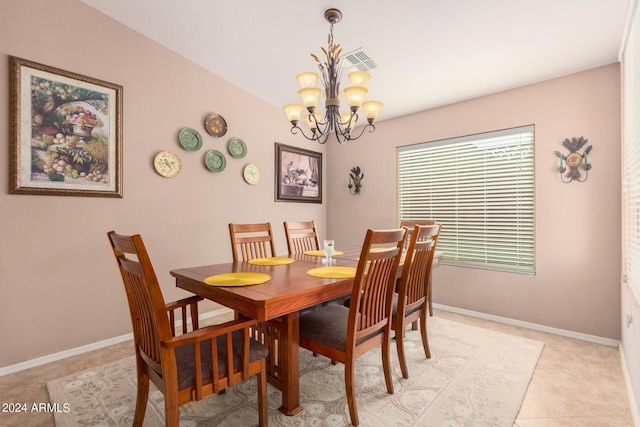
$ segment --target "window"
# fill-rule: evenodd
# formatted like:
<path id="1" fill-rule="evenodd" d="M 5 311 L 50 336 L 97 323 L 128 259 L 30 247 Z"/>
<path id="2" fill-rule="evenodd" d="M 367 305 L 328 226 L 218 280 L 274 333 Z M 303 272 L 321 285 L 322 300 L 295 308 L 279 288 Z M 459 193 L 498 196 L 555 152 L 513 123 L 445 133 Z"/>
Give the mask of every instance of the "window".
<path id="1" fill-rule="evenodd" d="M 438 250 L 443 252 L 442 264 L 446 264 L 535 274 L 534 185 L 534 126 L 517 128 L 414 145 L 397 147 L 398 179 L 398 218 L 414 220 L 433 219 L 442 224 L 441 232 L 438 242 Z"/>
<path id="2" fill-rule="evenodd" d="M 623 264 L 625 277 L 636 298 L 640 301 L 640 174 L 638 170 L 640 159 L 640 79 L 638 75 L 640 71 L 640 29 L 638 25 L 638 9 L 637 1 L 629 23 L 628 31 L 624 43 L 622 58 L 623 88 L 622 94 L 623 103 L 622 149 L 623 167 L 622 179 L 623 225 Z"/>

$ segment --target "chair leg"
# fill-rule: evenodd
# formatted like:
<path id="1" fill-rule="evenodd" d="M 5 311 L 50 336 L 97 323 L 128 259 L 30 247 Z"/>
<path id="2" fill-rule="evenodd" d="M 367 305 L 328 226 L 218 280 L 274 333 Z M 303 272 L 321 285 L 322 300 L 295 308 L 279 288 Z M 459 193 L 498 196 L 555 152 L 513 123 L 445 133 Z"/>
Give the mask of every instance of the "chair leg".
<path id="1" fill-rule="evenodd" d="M 426 313 L 423 308 L 420 318 L 420 325 L 421 335 L 423 346 L 425 352 L 426 358 L 430 359 L 431 355 L 428 341 L 427 328 L 427 317 Z"/>
<path id="2" fill-rule="evenodd" d="M 133 427 L 142 427 L 148 401 L 149 387 L 149 379 L 147 375 L 138 368 L 137 383 L 137 391 L 136 404 L 133 423 Z"/>
<path id="3" fill-rule="evenodd" d="M 391 373 L 390 356 L 390 328 L 383 334 L 382 351 L 382 360 L 385 379 L 387 390 L 389 394 L 393 394 L 394 392 L 392 377 Z M 402 342 L 402 337 L 398 337 L 396 334 L 396 342 Z"/>
<path id="4" fill-rule="evenodd" d="M 263 359 L 261 362 L 261 371 L 256 376 L 258 392 L 258 402 L 259 424 L 260 427 L 266 427 L 268 424 L 268 416 L 267 393 L 266 364 L 266 361 Z"/>
<path id="5" fill-rule="evenodd" d="M 395 331 L 395 339 L 398 356 L 400 366 L 403 378 L 407 379 L 409 378 L 408 371 L 404 349 L 404 325 L 397 325 Z"/>
<path id="6" fill-rule="evenodd" d="M 180 406 L 178 402 L 177 389 L 177 384 L 175 389 L 170 389 L 168 386 L 165 390 L 165 427 L 179 427 L 179 410 Z"/>
<path id="7" fill-rule="evenodd" d="M 345 380 L 347 401 L 352 425 L 357 426 L 359 425 L 358 413 L 357 412 L 355 397 L 354 378 L 354 368 L 355 360 L 348 360 L 345 364 Z"/>

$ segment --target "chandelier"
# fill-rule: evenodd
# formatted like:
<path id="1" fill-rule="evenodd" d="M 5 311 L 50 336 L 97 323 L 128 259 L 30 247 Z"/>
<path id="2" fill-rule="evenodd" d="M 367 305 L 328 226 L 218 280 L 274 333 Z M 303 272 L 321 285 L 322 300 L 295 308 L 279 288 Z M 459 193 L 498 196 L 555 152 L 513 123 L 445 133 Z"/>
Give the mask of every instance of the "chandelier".
<path id="1" fill-rule="evenodd" d="M 324 89 L 315 86 L 319 76 L 314 72 L 302 72 L 296 76 L 301 88 L 297 91 L 302 99 L 302 103 L 284 105 L 283 109 L 292 125 L 291 132 L 296 135 L 300 131 L 305 138 L 324 144 L 333 132 L 340 144 L 357 139 L 364 133 L 365 129 L 371 128 L 369 132 L 375 131 L 374 123 L 383 105 L 380 101 L 363 101 L 368 90 L 365 86 L 371 77 L 369 73 L 362 71 L 352 71 L 348 75 L 351 85 L 343 90 L 350 110 L 340 113 L 340 82 L 342 71 L 341 55 L 342 51 L 339 44 L 334 44 L 333 31 L 334 24 L 340 22 L 343 14 L 337 9 L 327 9 L 324 14 L 325 18 L 330 24 L 327 49 L 321 48 L 324 55 L 322 62 L 314 53 L 310 55 L 318 64 Z M 360 107 L 364 112 L 367 122 L 356 137 L 351 133 L 356 124 Z M 304 117 L 311 134 L 306 134 L 302 128 L 298 126 L 304 106 L 305 110 Z M 319 99 L 324 90 L 325 110 L 324 115 L 316 111 Z"/>

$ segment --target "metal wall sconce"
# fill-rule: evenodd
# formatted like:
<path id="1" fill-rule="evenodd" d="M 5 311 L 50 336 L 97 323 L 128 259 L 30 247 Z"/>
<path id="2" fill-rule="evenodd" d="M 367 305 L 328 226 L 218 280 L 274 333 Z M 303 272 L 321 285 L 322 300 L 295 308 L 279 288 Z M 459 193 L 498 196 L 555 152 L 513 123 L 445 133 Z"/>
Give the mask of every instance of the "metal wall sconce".
<path id="1" fill-rule="evenodd" d="M 360 193 L 360 189 L 362 185 L 362 182 L 364 175 L 361 171 L 360 167 L 356 166 L 351 169 L 349 177 L 349 183 L 348 187 L 351 194 L 355 195 Z"/>
<path id="2" fill-rule="evenodd" d="M 560 165 L 557 169 L 563 183 L 569 183 L 573 181 L 583 182 L 587 180 L 588 176 L 588 171 L 591 169 L 592 165 L 588 163 L 588 155 L 592 149 L 591 145 L 587 146 L 581 155 L 578 151 L 589 141 L 583 137 L 575 138 L 575 137 L 570 140 L 567 138 L 562 143 L 563 146 L 571 152 L 566 156 L 558 151 L 555 151 L 556 156 L 560 158 Z M 585 173 L 584 178 L 582 177 L 581 168 Z M 564 166 L 563 161 L 567 163 L 568 169 Z"/>

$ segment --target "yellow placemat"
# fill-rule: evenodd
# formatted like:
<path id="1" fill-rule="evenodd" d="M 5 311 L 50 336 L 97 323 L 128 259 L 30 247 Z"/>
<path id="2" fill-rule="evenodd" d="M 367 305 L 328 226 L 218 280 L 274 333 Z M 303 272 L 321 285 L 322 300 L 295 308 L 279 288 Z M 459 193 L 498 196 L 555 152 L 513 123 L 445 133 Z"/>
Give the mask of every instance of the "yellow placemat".
<path id="1" fill-rule="evenodd" d="M 293 258 L 281 257 L 269 257 L 265 258 L 257 258 L 247 261 L 251 264 L 256 265 L 283 265 L 292 263 L 295 261 Z"/>
<path id="2" fill-rule="evenodd" d="M 244 286 L 261 284 L 270 280 L 271 276 L 267 274 L 248 272 L 238 272 L 234 273 L 228 273 L 207 277 L 203 282 L 212 286 Z"/>
<path id="3" fill-rule="evenodd" d="M 305 255 L 326 257 L 325 256 L 325 252 L 322 250 L 310 250 L 304 252 Z M 331 256 L 341 255 L 345 252 L 339 251 L 334 251 L 333 255 Z"/>
<path id="4" fill-rule="evenodd" d="M 348 278 L 355 277 L 356 272 L 356 268 L 352 267 L 330 266 L 325 266 L 308 270 L 307 273 L 312 276 L 322 278 Z"/>

